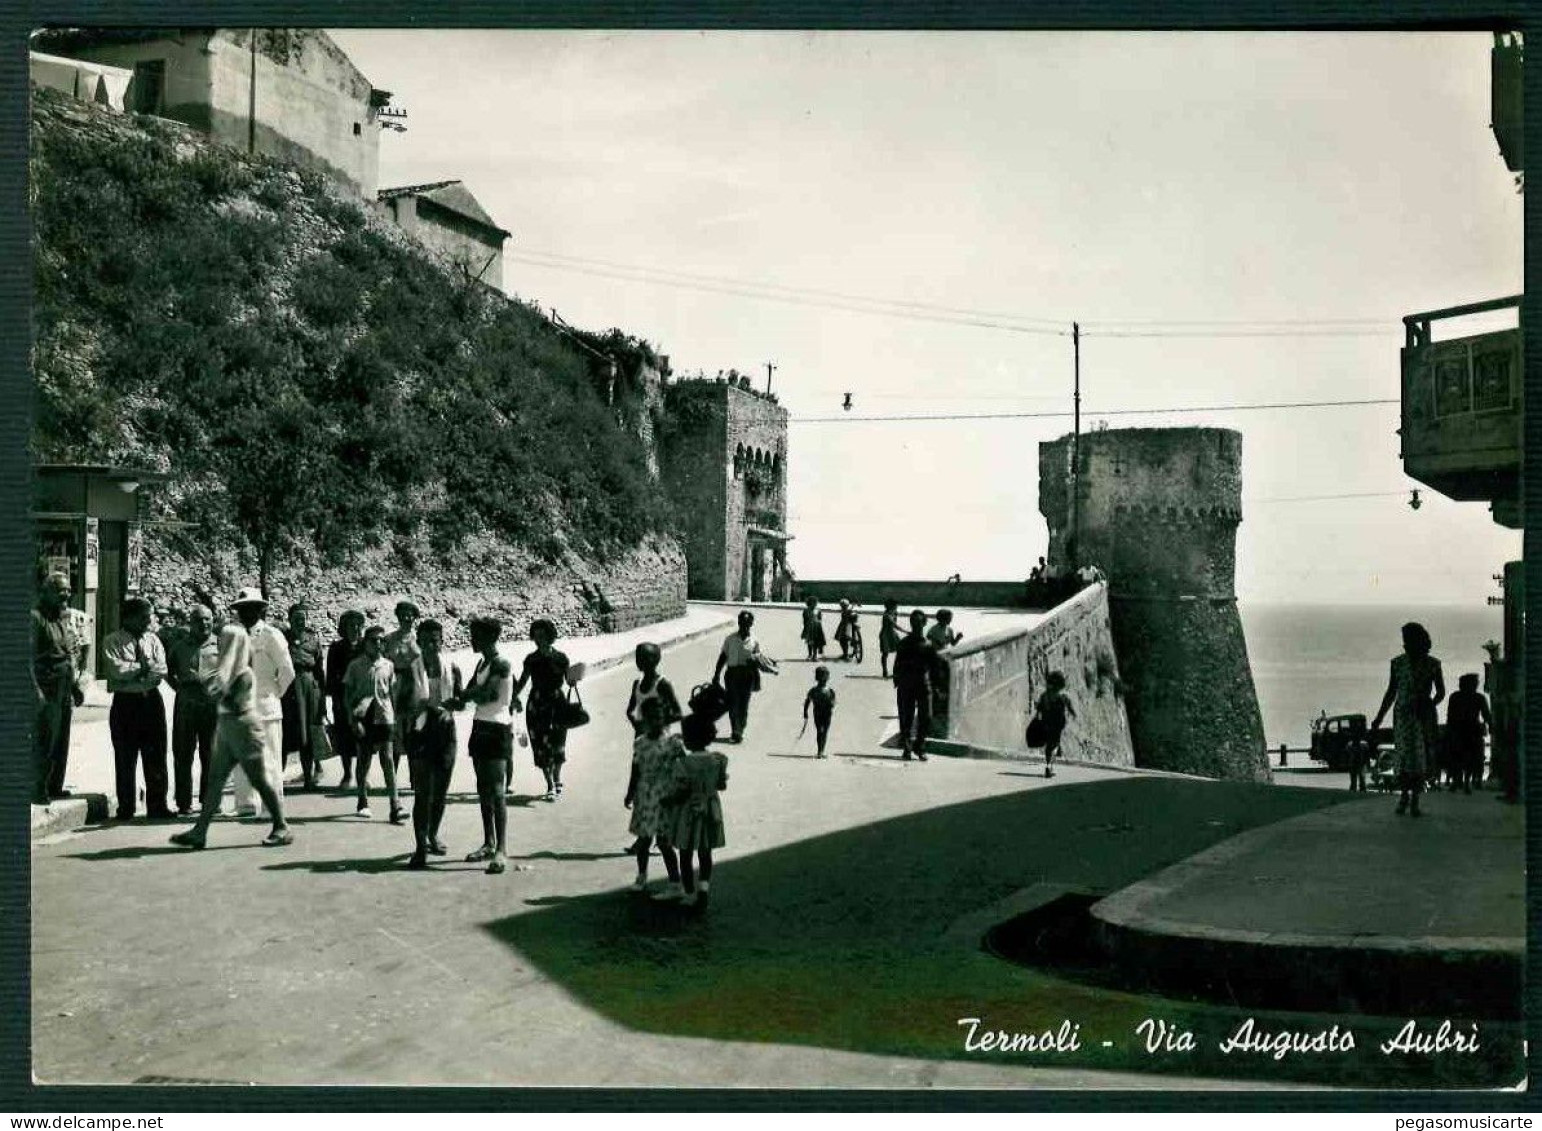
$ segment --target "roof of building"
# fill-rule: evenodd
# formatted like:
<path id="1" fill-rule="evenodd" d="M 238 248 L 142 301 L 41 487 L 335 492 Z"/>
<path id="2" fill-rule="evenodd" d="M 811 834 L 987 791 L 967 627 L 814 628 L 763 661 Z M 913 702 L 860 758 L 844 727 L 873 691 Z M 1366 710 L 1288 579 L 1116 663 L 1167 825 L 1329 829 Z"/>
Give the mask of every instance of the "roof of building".
<path id="1" fill-rule="evenodd" d="M 385 201 L 407 196 L 413 196 L 423 198 L 505 238 L 511 237 L 512 233 L 498 225 L 488 214 L 460 180 L 453 179 L 421 184 L 382 189 L 378 193 L 378 199 Z"/>

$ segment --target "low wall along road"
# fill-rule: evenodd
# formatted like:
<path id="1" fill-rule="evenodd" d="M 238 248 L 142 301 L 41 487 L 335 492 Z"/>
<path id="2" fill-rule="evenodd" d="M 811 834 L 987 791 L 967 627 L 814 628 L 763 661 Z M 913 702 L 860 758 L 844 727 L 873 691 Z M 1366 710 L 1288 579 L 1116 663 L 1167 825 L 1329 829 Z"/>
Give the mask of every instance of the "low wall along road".
<path id="1" fill-rule="evenodd" d="M 972 747 L 1014 751 L 1024 750 L 1024 731 L 1034 702 L 1047 686 L 1047 674 L 1054 669 L 1064 673 L 1076 717 L 1069 722 L 1062 743 L 1062 754 L 1069 759 L 1130 767 L 1135 761 L 1111 633 L 1106 585 L 1095 583 L 1033 624 L 966 640 L 940 654 L 946 669 L 946 713 L 939 710 L 934 729 L 937 737 Z"/>

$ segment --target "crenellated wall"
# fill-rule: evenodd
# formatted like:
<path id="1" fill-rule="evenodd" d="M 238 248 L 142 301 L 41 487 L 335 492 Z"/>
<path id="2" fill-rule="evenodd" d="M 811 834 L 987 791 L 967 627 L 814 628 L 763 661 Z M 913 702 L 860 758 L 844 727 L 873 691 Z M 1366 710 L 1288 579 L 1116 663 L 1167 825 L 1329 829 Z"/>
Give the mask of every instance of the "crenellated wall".
<path id="1" fill-rule="evenodd" d="M 1205 428 L 1109 430 L 1080 436 L 1079 476 L 1072 467 L 1072 437 L 1040 445 L 1040 509 L 1049 524 L 1049 562 L 1063 573 L 1091 563 L 1107 575 L 1112 636 L 1127 692 L 1126 707 L 1138 765 L 1237 780 L 1269 780 L 1261 719 L 1235 595 L 1235 530 L 1241 519 L 1241 435 L 1231 430 Z"/>

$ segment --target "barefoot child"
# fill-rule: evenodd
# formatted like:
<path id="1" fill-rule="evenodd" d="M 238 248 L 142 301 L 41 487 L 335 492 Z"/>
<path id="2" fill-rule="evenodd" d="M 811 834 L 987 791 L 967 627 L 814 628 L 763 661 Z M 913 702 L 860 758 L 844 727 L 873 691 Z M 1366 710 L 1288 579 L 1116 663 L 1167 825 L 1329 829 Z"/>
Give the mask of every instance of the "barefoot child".
<path id="1" fill-rule="evenodd" d="M 461 699 L 476 706 L 467 750 L 474 766 L 484 837 L 484 846 L 467 856 L 467 862 L 488 862 L 487 873 L 498 874 L 505 872 L 507 815 L 506 786 L 513 759 L 513 732 L 510 705 L 513 676 L 511 663 L 498 652 L 497 645 L 502 625 L 497 619 L 478 617 L 471 622 L 469 635 L 480 660 Z"/>
<path id="2" fill-rule="evenodd" d="M 637 839 L 633 847 L 638 869 L 631 890 L 646 891 L 650 847 L 656 842 L 670 882 L 654 897 L 662 899 L 677 898 L 681 892 L 676 856 L 663 827 L 663 797 L 670 787 L 672 767 L 685 753 L 679 736 L 666 734 L 665 706 L 657 696 L 644 701 L 641 708 L 641 727 L 634 740 L 632 771 L 623 804 L 633 812 L 629 828 Z"/>
<path id="3" fill-rule="evenodd" d="M 1069 717 L 1075 717 L 1074 707 L 1065 693 L 1066 681 L 1064 675 L 1058 671 L 1050 671 L 1047 677 L 1047 687 L 1036 702 L 1036 712 L 1044 727 L 1045 778 L 1053 777 L 1052 761 L 1060 754 L 1061 738 Z"/>
<path id="4" fill-rule="evenodd" d="M 830 673 L 828 666 L 820 665 L 814 670 L 815 684 L 807 693 L 804 704 L 804 721 L 806 726 L 812 708 L 816 739 L 816 758 L 822 759 L 826 757 L 825 750 L 837 694 L 829 685 Z"/>
<path id="5" fill-rule="evenodd" d="M 391 824 L 401 824 L 406 818 L 400 803 L 394 762 L 391 756 L 395 717 L 395 665 L 384 654 L 384 629 L 376 625 L 366 629 L 360 655 L 351 662 L 344 679 L 349 723 L 355 737 L 356 765 L 357 817 L 370 819 L 368 776 L 372 759 L 378 756 L 389 799 Z"/>
<path id="6" fill-rule="evenodd" d="M 727 757 L 720 752 L 707 749 L 715 736 L 715 726 L 703 718 L 692 716 L 682 722 L 682 737 L 688 753 L 674 763 L 671 796 L 677 799 L 668 807 L 670 838 L 678 850 L 681 879 L 684 891 L 679 901 L 683 907 L 706 906 L 713 867 L 712 850 L 725 845 L 723 810 L 718 794 L 727 787 Z"/>
<path id="7" fill-rule="evenodd" d="M 805 608 L 802 615 L 803 626 L 801 635 L 807 646 L 807 659 L 812 662 L 822 657 L 826 641 L 821 619 L 821 614 L 815 597 L 811 596 L 805 599 Z"/>

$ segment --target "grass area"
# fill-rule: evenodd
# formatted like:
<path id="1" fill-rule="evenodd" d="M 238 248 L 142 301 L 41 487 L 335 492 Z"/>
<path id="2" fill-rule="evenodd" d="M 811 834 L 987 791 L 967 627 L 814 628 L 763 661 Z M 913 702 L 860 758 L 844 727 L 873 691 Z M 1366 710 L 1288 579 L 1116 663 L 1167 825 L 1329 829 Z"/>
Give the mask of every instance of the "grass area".
<path id="1" fill-rule="evenodd" d="M 875 1053 L 961 1059 L 989 1056 L 1005 1062 L 1376 1087 L 1493 1087 L 1521 1077 L 1520 1026 L 1483 1023 L 1479 1052 L 1468 1055 L 1382 1055 L 1377 1046 L 1396 1032 L 1404 1019 L 1251 1011 L 1130 994 L 1006 962 L 944 936 L 955 921 L 1037 882 L 1109 893 L 1239 832 L 1342 800 L 1337 794 L 1276 787 L 1136 777 L 1024 792 L 941 808 L 804 841 L 719 865 L 710 912 L 697 919 L 617 892 L 582 898 L 490 924 L 489 929 L 598 1011 L 635 1029 L 687 1036 L 802 1044 Z M 1353 1028 L 1357 1047 L 1349 1052 L 1270 1055 L 1218 1050 L 1250 1015 L 1262 1031 Z M 1038 1033 L 1067 1021 L 1080 1026 L 1077 1051 L 995 1054 L 965 1050 L 965 1017 L 977 1017 L 991 1030 Z M 1148 1016 L 1194 1032 L 1194 1050 L 1149 1054 L 1135 1029 Z"/>

